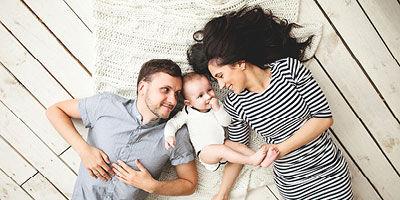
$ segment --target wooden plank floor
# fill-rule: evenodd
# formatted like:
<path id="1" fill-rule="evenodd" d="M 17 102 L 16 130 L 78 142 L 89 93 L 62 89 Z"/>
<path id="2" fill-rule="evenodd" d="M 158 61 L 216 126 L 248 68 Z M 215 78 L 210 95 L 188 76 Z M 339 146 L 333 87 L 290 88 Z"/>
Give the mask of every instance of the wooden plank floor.
<path id="1" fill-rule="evenodd" d="M 94 37 L 92 32 L 94 24 L 91 14 L 92 9 L 89 1 L 67 0 L 2 0 L 0 4 L 0 167 L 0 199 L 70 199 L 79 164 L 79 157 L 56 132 L 44 115 L 45 109 L 54 103 L 65 99 L 85 97 L 93 94 L 92 77 L 94 58 Z M 396 0 L 373 1 L 369 0 L 300 0 L 299 22 L 318 22 L 323 24 L 323 36 L 315 57 L 306 64 L 311 70 L 328 98 L 334 116 L 335 122 L 331 129 L 336 142 L 343 151 L 349 163 L 352 175 L 355 199 L 398 199 L 400 195 L 400 64 L 400 3 Z M 80 121 L 74 121 L 78 129 L 83 135 L 87 132 Z M 277 199 L 280 195 L 272 188 L 273 195 L 265 199 Z"/>

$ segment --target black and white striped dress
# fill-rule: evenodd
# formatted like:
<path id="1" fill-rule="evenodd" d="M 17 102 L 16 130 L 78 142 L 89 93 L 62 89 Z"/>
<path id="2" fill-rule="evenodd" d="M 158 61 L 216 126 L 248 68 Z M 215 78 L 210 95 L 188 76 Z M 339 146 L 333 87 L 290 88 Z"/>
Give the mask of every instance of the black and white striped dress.
<path id="1" fill-rule="evenodd" d="M 232 117 L 232 122 L 228 129 L 230 140 L 247 144 L 249 140 L 249 132 L 251 128 L 263 137 L 267 143 L 275 144 L 282 143 L 290 137 L 310 118 L 331 118 L 331 113 L 324 95 L 309 70 L 304 67 L 298 60 L 291 58 L 284 58 L 269 65 L 272 75 L 270 84 L 266 90 L 260 93 L 252 93 L 246 90 L 239 94 L 229 93 L 225 101 L 225 108 Z M 336 145 L 332 142 L 328 131 L 324 131 L 318 138 L 281 158 L 275 161 L 273 166 L 275 182 L 282 196 L 286 199 L 352 199 L 351 182 L 347 163 Z"/>

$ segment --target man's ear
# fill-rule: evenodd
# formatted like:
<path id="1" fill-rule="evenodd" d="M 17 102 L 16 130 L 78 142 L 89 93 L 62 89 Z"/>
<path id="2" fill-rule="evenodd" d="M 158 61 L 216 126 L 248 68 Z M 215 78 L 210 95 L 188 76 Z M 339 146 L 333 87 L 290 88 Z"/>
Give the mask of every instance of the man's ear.
<path id="1" fill-rule="evenodd" d="M 184 104 L 187 106 L 191 107 L 192 104 L 191 104 L 189 100 L 184 100 Z"/>
<path id="2" fill-rule="evenodd" d="M 139 82 L 137 89 L 138 90 L 138 94 L 143 94 L 145 87 L 149 84 L 147 82 L 142 80 L 142 81 Z"/>

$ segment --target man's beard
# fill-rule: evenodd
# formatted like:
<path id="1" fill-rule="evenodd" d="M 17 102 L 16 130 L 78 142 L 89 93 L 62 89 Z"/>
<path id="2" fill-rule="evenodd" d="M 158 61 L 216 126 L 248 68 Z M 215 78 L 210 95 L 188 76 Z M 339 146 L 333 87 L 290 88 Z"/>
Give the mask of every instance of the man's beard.
<path id="1" fill-rule="evenodd" d="M 149 98 L 149 94 L 145 99 L 145 103 L 147 107 L 157 118 L 161 118 L 166 119 L 169 117 L 170 112 L 169 111 L 166 115 L 168 116 L 163 116 L 163 114 L 160 110 L 163 103 L 162 101 L 158 106 L 156 106 L 158 105 L 152 102 L 150 96 Z"/>

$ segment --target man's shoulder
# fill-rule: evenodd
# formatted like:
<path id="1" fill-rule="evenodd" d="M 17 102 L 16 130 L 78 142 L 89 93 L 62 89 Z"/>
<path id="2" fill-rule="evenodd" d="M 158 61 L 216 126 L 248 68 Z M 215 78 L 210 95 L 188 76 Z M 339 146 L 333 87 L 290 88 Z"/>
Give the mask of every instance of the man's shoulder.
<path id="1" fill-rule="evenodd" d="M 121 102 L 123 103 L 126 102 L 130 101 L 133 99 L 129 99 L 118 95 L 110 92 L 101 92 L 103 93 L 99 93 L 98 95 L 101 100 L 105 100 Z"/>
<path id="2" fill-rule="evenodd" d="M 189 139 L 189 132 L 186 124 L 184 124 L 176 133 L 175 137 L 178 138 L 178 137 L 184 139 L 186 138 Z"/>

